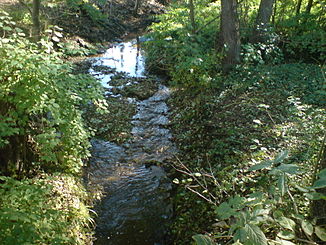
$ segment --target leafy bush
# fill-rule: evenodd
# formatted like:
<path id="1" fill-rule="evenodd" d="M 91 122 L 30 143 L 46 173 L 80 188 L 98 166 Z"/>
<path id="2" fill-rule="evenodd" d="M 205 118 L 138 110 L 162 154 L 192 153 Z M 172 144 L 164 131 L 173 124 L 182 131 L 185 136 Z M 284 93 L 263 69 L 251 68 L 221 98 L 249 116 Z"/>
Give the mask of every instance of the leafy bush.
<path id="1" fill-rule="evenodd" d="M 278 32 L 283 33 L 283 49 L 288 58 L 292 58 L 301 59 L 309 61 L 318 61 L 323 62 L 325 58 L 326 49 L 324 43 L 325 43 L 326 27 L 326 19 L 324 14 L 320 14 L 325 10 L 320 10 L 321 13 L 309 14 L 302 14 L 285 20 L 279 23 Z"/>
<path id="2" fill-rule="evenodd" d="M 29 171 L 35 168 L 59 168 L 65 171 L 75 173 L 79 172 L 83 162 L 89 155 L 88 151 L 90 131 L 84 127 L 81 115 L 80 105 L 101 99 L 101 91 L 99 83 L 89 76 L 71 74 L 71 66 L 60 59 L 58 53 L 53 52 L 51 43 L 44 42 L 41 50 L 21 36 L 21 31 L 13 25 L 1 27 L 6 36 L 0 40 L 0 64 L 1 68 L 0 75 L 0 98 L 1 110 L 0 151 L 7 151 L 11 149 L 12 153 L 3 159 L 2 171 L 7 172 L 14 171 Z M 16 164 L 24 166 L 24 169 L 16 169 Z"/>
<path id="3" fill-rule="evenodd" d="M 176 3 L 171 6 L 167 13 L 158 17 L 160 22 L 156 23 L 151 26 L 152 31 L 149 35 L 149 41 L 145 45 L 145 49 L 147 53 L 147 57 L 146 64 L 150 70 L 162 71 L 166 73 L 171 77 L 175 84 L 180 84 L 184 86 L 195 86 L 199 87 L 210 83 L 212 79 L 212 75 L 215 71 L 218 57 L 213 49 L 215 40 L 215 31 L 211 26 L 216 27 L 216 20 L 209 24 L 210 28 L 203 28 L 206 24 L 215 19 L 218 10 L 218 4 L 206 1 L 201 1 L 196 6 L 196 21 L 197 29 L 194 35 L 189 21 L 188 8 L 184 4 Z"/>
<path id="4" fill-rule="evenodd" d="M 82 236 L 82 231 L 87 228 L 90 219 L 87 208 L 80 202 L 81 190 L 73 190 L 77 183 L 70 177 L 47 177 L 47 179 L 33 179 L 18 181 L 12 178 L 2 176 L 0 179 L 1 183 L 0 188 L 0 234 L 1 244 L 5 245 L 24 244 L 86 244 L 88 238 Z M 65 186 L 64 190 L 58 188 L 60 183 Z M 68 203 L 69 197 L 75 203 Z M 51 186 L 53 184 L 58 186 Z"/>
<path id="5" fill-rule="evenodd" d="M 320 148 L 320 143 L 325 129 L 324 88 L 323 72 L 318 65 L 304 64 L 282 64 L 284 65 L 248 67 L 223 78 L 224 90 L 208 88 L 196 93 L 183 89 L 178 90 L 171 101 L 174 107 L 173 122 L 173 129 L 176 136 L 176 143 L 181 151 L 180 160 L 173 164 L 180 173 L 173 182 L 178 185 L 178 192 L 175 199 L 177 218 L 173 227 L 178 244 L 189 244 L 192 236 L 197 233 L 207 233 L 193 237 L 199 244 L 212 244 L 215 237 L 221 243 L 231 241 L 234 235 L 237 239 L 246 232 L 254 231 L 263 239 L 263 235 L 269 239 L 279 239 L 291 241 L 293 234 L 300 239 L 308 239 L 302 229 L 301 223 L 314 225 L 313 233 L 321 235 L 324 230 L 307 217 L 309 212 L 309 200 L 312 190 L 303 191 L 296 186 L 306 187 L 310 185 L 311 174 L 314 168 L 313 164 Z M 278 222 L 277 211 L 281 211 L 296 227 L 287 238 L 283 238 L 290 232 Z M 231 216 L 224 218 L 216 215 L 211 208 L 222 205 L 230 208 Z M 272 162 L 273 157 L 276 162 L 259 171 L 248 168 L 268 159 Z M 291 151 L 291 157 L 279 161 L 276 153 L 285 147 Z M 242 208 L 234 208 L 232 198 L 240 196 Z M 300 215 L 296 216 L 289 192 L 293 197 Z M 245 244 L 254 244 L 243 236 L 240 240 Z M 252 203 L 255 193 L 264 193 L 261 197 L 255 196 L 257 203 Z M 260 209 L 269 209 L 268 213 L 257 215 Z M 188 225 L 191 220 L 196 220 L 192 227 Z M 221 208 L 219 215 L 228 213 Z M 194 208 L 196 214 L 191 213 Z M 301 171 L 292 172 L 296 169 Z"/>
<path id="6" fill-rule="evenodd" d="M 83 0 L 68 0 L 67 3 L 68 7 L 72 10 L 70 11 L 77 11 L 84 15 L 88 16 L 93 22 L 100 24 L 107 21 L 108 16 L 102 13 L 99 8 L 96 4 L 89 1 Z"/>

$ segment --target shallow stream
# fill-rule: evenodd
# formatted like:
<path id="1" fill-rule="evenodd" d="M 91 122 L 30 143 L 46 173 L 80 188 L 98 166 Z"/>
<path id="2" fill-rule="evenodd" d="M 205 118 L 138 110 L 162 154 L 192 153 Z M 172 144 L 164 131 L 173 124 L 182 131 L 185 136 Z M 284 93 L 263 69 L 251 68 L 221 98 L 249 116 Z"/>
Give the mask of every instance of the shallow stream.
<path id="1" fill-rule="evenodd" d="M 156 92 L 148 98 L 141 100 L 134 98 L 128 98 L 129 102 L 137 105 L 137 111 L 131 122 L 133 126 L 130 140 L 120 145 L 107 141 L 96 139 L 92 140 L 92 156 L 88 170 L 88 189 L 100 189 L 104 194 L 96 204 L 95 209 L 97 213 L 96 224 L 95 245 L 155 245 L 163 245 L 168 244 L 166 236 L 168 223 L 172 215 L 172 206 L 170 199 L 171 182 L 167 177 L 162 165 L 166 164 L 176 151 L 171 139 L 172 136 L 168 128 L 169 121 L 168 117 L 169 111 L 166 101 L 171 91 L 157 80 L 158 88 Z M 99 79 L 107 91 L 107 96 L 124 97 L 110 92 L 116 88 L 109 83 L 113 75 L 122 72 L 126 72 L 129 81 L 126 86 L 137 83 L 136 77 L 144 77 L 144 59 L 140 47 L 140 38 L 128 42 L 115 44 L 107 50 L 103 56 L 94 58 L 90 72 Z M 113 73 L 97 71 L 96 66 L 101 66 L 113 68 Z"/>

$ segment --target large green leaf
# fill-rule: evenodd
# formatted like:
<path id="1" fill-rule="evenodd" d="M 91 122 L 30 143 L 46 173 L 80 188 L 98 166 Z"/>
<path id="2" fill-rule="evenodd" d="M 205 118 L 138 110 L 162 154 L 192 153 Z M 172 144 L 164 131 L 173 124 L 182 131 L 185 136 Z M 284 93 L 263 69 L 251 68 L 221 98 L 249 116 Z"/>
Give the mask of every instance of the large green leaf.
<path id="1" fill-rule="evenodd" d="M 273 161 L 275 163 L 279 163 L 283 161 L 284 159 L 288 157 L 288 155 L 289 151 L 287 150 L 283 150 L 285 151 L 280 152 Z"/>
<path id="2" fill-rule="evenodd" d="M 286 240 L 291 240 L 295 238 L 295 233 L 291 231 L 287 230 L 285 230 L 280 232 L 276 235 L 279 237 Z"/>
<path id="3" fill-rule="evenodd" d="M 246 198 L 238 196 L 236 196 L 234 197 L 229 199 L 228 204 L 234 208 L 235 209 L 243 208 L 243 205 L 246 199 Z"/>
<path id="4" fill-rule="evenodd" d="M 316 192 L 313 192 L 309 193 L 304 193 L 304 196 L 309 199 L 312 200 L 316 200 L 325 199 L 326 196 L 321 193 Z"/>
<path id="5" fill-rule="evenodd" d="M 244 244 L 247 245 L 267 245 L 267 240 L 264 233 L 262 231 L 258 226 L 251 224 L 246 224 L 245 226 L 237 230 L 233 239 L 236 241 L 239 240 Z"/>
<path id="6" fill-rule="evenodd" d="M 236 214 L 236 211 L 232 208 L 230 206 L 227 202 L 224 202 L 216 208 L 216 212 L 219 217 L 219 218 L 223 219 L 227 219 L 231 217 L 232 215 Z"/>
<path id="7" fill-rule="evenodd" d="M 303 220 L 301 224 L 301 226 L 306 235 L 311 236 L 313 233 L 314 228 L 312 224 L 310 222 Z"/>
<path id="8" fill-rule="evenodd" d="M 316 175 L 318 175 L 320 179 L 322 179 L 326 178 L 326 168 L 324 169 L 323 169 Z"/>
<path id="9" fill-rule="evenodd" d="M 196 244 L 197 245 L 214 245 L 215 243 L 211 240 L 209 236 L 200 234 L 197 234 L 191 237 L 195 240 Z"/>
<path id="10" fill-rule="evenodd" d="M 326 232 L 325 228 L 319 227 L 321 226 L 316 226 L 315 229 L 315 233 L 318 237 L 320 239 L 323 241 L 326 241 Z"/>
<path id="11" fill-rule="evenodd" d="M 284 173 L 280 175 L 278 179 L 278 187 L 281 193 L 281 196 L 285 196 L 284 195 L 287 190 L 286 180 L 286 176 Z"/>
<path id="12" fill-rule="evenodd" d="M 296 225 L 294 221 L 293 220 L 286 217 L 280 217 L 275 220 L 283 227 L 292 231 L 295 231 L 295 225 Z"/>
<path id="13" fill-rule="evenodd" d="M 326 186 L 326 178 L 322 178 L 324 179 L 320 179 L 316 181 L 315 181 L 314 185 L 311 187 L 315 189 L 325 188 Z"/>
<path id="14" fill-rule="evenodd" d="M 297 165 L 293 164 L 282 164 L 275 169 L 277 169 L 285 173 L 292 174 L 296 174 L 300 173 L 300 169 Z"/>
<path id="15" fill-rule="evenodd" d="M 271 167 L 273 163 L 272 161 L 268 160 L 269 161 L 265 161 L 261 163 L 255 165 L 249 168 L 249 171 L 252 171 L 259 170 Z"/>

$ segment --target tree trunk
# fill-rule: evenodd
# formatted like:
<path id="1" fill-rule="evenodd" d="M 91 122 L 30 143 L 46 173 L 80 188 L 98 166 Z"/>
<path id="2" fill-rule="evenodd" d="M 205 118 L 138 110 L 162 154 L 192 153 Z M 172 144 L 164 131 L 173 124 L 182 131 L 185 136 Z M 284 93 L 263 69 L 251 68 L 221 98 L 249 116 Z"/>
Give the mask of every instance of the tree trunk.
<path id="1" fill-rule="evenodd" d="M 135 3 L 134 10 L 134 14 L 137 15 L 138 14 L 138 10 L 139 10 L 141 4 L 141 0 L 136 0 Z"/>
<path id="2" fill-rule="evenodd" d="M 264 42 L 266 38 L 266 33 L 268 30 L 269 25 L 271 16 L 272 16 L 273 10 L 274 0 L 261 0 L 256 20 L 255 29 L 254 29 L 252 37 L 250 41 L 253 43 Z"/>
<path id="3" fill-rule="evenodd" d="M 33 0 L 32 18 L 33 26 L 32 33 L 32 37 L 35 42 L 38 42 L 40 39 L 40 33 L 41 29 L 39 15 L 40 17 L 40 0 Z"/>
<path id="4" fill-rule="evenodd" d="M 310 14 L 313 3 L 313 0 L 309 0 L 307 5 L 306 8 L 306 13 Z"/>
<path id="5" fill-rule="evenodd" d="M 317 219 L 317 225 L 325 224 L 326 222 L 326 200 L 320 199 L 322 200 L 314 200 L 312 203 L 312 213 L 313 217 Z M 316 173 L 326 168 L 326 132 L 325 134 L 321 149 L 319 154 L 318 161 L 315 172 L 314 176 L 313 177 L 315 181 L 316 179 Z M 326 196 L 326 188 L 321 188 L 323 189 L 318 189 L 318 192 Z"/>
<path id="6" fill-rule="evenodd" d="M 272 24 L 274 25 L 276 20 L 277 8 L 277 0 L 275 0 L 273 13 L 272 16 Z"/>
<path id="7" fill-rule="evenodd" d="M 196 31 L 195 16 L 195 9 L 193 0 L 189 0 L 189 11 L 190 11 L 189 15 L 192 28 L 192 33 L 194 34 Z"/>
<path id="8" fill-rule="evenodd" d="M 302 0 L 298 0 L 298 2 L 296 8 L 296 15 L 299 15 L 300 13 L 302 2 Z"/>
<path id="9" fill-rule="evenodd" d="M 225 54 L 222 60 L 222 69 L 224 73 L 229 72 L 234 66 L 240 62 L 240 44 L 239 23 L 237 13 L 237 0 L 222 0 L 221 16 L 220 37 L 220 47 L 225 50 Z"/>

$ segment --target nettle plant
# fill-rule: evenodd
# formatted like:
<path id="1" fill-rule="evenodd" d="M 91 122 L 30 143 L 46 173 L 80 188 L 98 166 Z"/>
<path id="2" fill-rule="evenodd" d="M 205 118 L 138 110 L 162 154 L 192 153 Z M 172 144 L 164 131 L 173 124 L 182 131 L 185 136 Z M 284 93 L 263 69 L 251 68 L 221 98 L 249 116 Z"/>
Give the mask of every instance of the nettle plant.
<path id="1" fill-rule="evenodd" d="M 261 171 L 261 177 L 264 178 L 265 185 L 249 194 L 245 196 L 235 196 L 230 198 L 216 207 L 216 214 L 218 218 L 216 225 L 219 231 L 215 233 L 214 238 L 218 240 L 221 239 L 233 240 L 233 245 L 254 245 L 281 244 L 292 245 L 300 243 L 306 243 L 317 244 L 313 242 L 313 236 L 318 237 L 321 241 L 326 241 L 326 230 L 324 226 L 316 225 L 316 220 L 309 220 L 301 214 L 297 204 L 301 201 L 295 199 L 293 192 L 294 188 L 307 199 L 314 200 L 322 199 L 326 200 L 326 196 L 317 192 L 317 190 L 326 187 L 326 169 L 324 169 L 317 175 L 318 179 L 312 187 L 301 187 L 296 182 L 296 177 L 302 173 L 299 166 L 292 164 L 288 164 L 284 163 L 284 159 L 288 157 L 288 151 L 282 151 L 275 159 L 262 162 L 251 167 L 248 171 Z M 199 244 L 207 245 L 215 244 L 209 236 L 199 234 L 192 237 Z"/>

